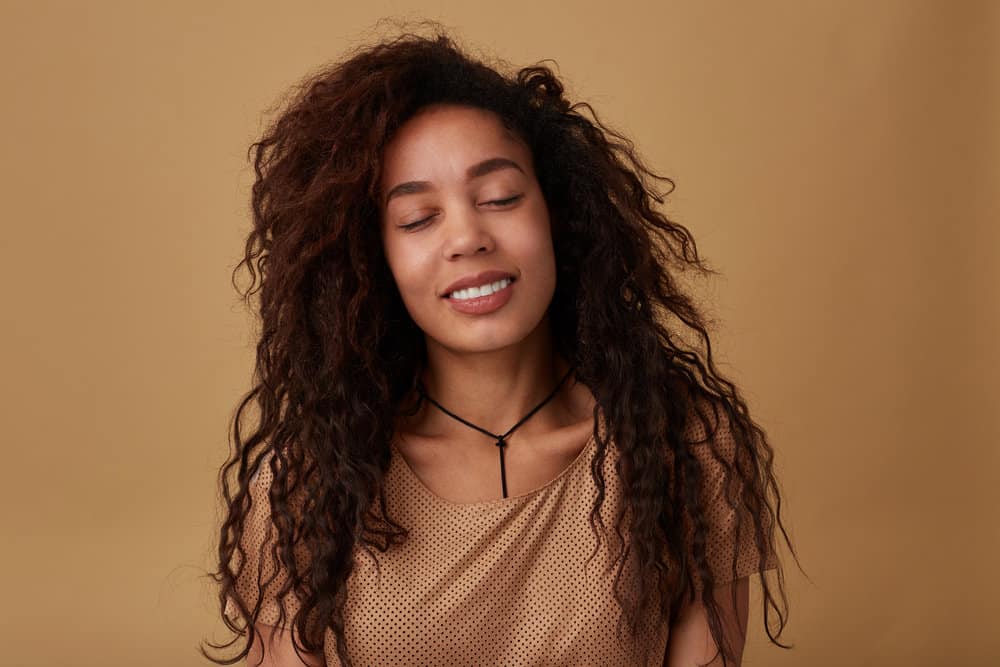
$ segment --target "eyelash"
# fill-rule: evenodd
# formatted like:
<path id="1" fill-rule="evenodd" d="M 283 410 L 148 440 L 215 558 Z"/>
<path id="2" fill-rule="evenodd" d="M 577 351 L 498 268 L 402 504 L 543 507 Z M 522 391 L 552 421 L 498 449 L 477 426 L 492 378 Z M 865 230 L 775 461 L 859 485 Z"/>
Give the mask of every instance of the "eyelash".
<path id="1" fill-rule="evenodd" d="M 487 202 L 485 204 L 502 205 L 507 205 L 513 203 L 521 198 L 524 195 L 516 195 L 509 198 Z M 427 223 L 433 216 L 428 217 L 399 227 L 402 229 L 408 231 Z"/>

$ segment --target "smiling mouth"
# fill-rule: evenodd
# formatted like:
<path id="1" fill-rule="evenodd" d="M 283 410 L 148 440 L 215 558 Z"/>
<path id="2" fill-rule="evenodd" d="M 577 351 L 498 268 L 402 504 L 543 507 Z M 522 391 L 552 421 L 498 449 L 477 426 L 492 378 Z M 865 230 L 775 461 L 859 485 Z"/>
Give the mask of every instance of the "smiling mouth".
<path id="1" fill-rule="evenodd" d="M 485 294 L 464 299 L 450 297 L 446 298 L 449 308 L 463 317 L 472 317 L 487 316 L 503 309 L 512 299 L 514 281 L 510 280 L 504 287 L 489 294 Z"/>
<path id="2" fill-rule="evenodd" d="M 441 296 L 442 299 L 448 299 L 454 301 L 472 301 L 490 296 L 504 290 L 513 285 L 516 280 L 513 276 L 482 285 L 482 290 L 478 287 L 468 287 L 450 292 Z M 455 296 L 460 294 L 463 296 Z M 477 291 L 472 292 L 473 289 Z"/>

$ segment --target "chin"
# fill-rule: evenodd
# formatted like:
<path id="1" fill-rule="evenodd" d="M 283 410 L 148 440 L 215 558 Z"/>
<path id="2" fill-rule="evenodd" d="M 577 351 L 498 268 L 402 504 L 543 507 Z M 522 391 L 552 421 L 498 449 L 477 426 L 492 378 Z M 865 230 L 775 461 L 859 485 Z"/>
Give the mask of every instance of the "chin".
<path id="1" fill-rule="evenodd" d="M 508 339 L 499 337 L 484 341 L 481 337 L 475 340 L 467 340 L 455 341 L 449 347 L 457 351 L 461 351 L 467 353 L 485 353 L 505 349 L 518 344 L 524 339 L 522 338 L 512 338 Z"/>
<path id="2" fill-rule="evenodd" d="M 474 327 L 470 327 L 469 335 L 456 336 L 453 329 L 445 335 L 437 337 L 430 333 L 426 335 L 438 345 L 449 350 L 466 354 L 491 352 L 515 346 L 525 339 L 526 335 L 518 335 L 509 333 L 491 332 L 487 335 L 477 334 L 473 331 Z"/>

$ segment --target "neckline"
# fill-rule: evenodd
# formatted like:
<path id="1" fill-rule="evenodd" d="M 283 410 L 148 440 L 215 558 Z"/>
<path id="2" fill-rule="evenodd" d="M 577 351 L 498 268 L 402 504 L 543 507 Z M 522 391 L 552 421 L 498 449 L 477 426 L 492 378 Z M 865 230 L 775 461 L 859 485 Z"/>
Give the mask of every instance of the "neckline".
<path id="1" fill-rule="evenodd" d="M 495 506 L 512 505 L 531 499 L 558 483 L 581 465 L 584 460 L 590 460 L 588 456 L 597 441 L 593 430 L 586 443 L 571 463 L 566 466 L 559 474 L 544 484 L 522 494 L 489 500 L 470 502 L 459 502 L 444 498 L 429 488 L 416 474 L 393 442 L 390 445 L 393 455 L 401 465 L 405 475 L 410 478 L 423 494 L 441 503 L 458 508 L 471 508 Z"/>

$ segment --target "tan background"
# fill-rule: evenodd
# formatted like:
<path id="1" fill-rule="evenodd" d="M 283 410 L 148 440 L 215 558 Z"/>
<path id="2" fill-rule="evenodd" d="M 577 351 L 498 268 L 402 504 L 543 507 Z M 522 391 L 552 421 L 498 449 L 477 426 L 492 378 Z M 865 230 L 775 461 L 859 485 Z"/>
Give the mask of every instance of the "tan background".
<path id="1" fill-rule="evenodd" d="M 667 2 L 581 6 L 535 0 L 478 6 L 451 0 L 425 3 L 5 2 L 0 16 L 2 104 L 2 406 L 4 423 L 0 631 L 4 665 L 198 665 L 197 641 L 225 636 L 203 573 L 212 563 L 216 525 L 214 475 L 226 452 L 227 422 L 251 372 L 250 326 L 228 281 L 248 225 L 246 148 L 260 129 L 261 113 L 304 73 L 338 56 L 381 16 L 428 16 L 457 29 L 460 37 L 519 66 L 554 57 L 574 97 L 591 101 L 605 120 L 631 134 L 651 166 L 678 182 L 666 211 L 694 232 L 703 253 L 725 276 L 705 286 L 720 325 L 713 346 L 772 438 L 786 499 L 782 509 L 811 582 L 785 554 L 792 615 L 783 639 L 797 647 L 787 652 L 767 644 L 756 592 L 746 665 L 999 665 L 1000 472 L 1000 329 L 1000 103 L 1000 3 L 938 0 L 859 2 Z"/>

